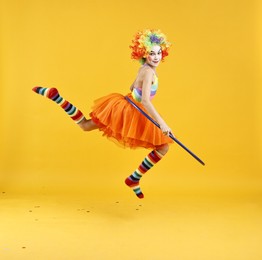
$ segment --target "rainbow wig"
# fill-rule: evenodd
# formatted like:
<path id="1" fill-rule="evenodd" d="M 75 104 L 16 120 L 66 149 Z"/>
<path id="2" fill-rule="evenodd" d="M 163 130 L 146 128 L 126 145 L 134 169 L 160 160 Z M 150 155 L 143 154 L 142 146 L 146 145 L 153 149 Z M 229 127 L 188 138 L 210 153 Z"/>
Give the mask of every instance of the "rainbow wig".
<path id="1" fill-rule="evenodd" d="M 165 35 L 159 30 L 149 29 L 147 29 L 143 31 L 138 31 L 135 35 L 132 41 L 132 45 L 130 45 L 131 50 L 132 48 L 131 58 L 135 60 L 137 60 L 141 63 L 144 64 L 146 60 L 146 56 L 151 50 L 152 46 L 157 45 L 161 46 L 162 54 L 162 62 L 167 55 L 168 57 L 168 52 L 171 45 L 167 40 Z"/>

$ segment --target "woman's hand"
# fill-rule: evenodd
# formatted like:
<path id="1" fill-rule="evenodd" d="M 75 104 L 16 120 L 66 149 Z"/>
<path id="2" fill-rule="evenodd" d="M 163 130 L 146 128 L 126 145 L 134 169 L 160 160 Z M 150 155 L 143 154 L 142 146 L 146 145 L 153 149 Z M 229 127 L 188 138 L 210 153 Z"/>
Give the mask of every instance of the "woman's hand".
<path id="1" fill-rule="evenodd" d="M 169 133 L 172 133 L 172 131 L 164 121 L 160 122 L 160 128 L 164 135 L 170 136 L 169 135 Z"/>

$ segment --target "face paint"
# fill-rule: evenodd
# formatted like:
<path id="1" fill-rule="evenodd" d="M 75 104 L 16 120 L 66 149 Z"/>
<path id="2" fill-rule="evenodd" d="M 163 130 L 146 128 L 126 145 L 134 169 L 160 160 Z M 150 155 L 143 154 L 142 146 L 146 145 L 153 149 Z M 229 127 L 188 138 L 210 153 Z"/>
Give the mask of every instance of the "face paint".
<path id="1" fill-rule="evenodd" d="M 146 63 L 151 66 L 153 67 L 157 67 L 162 59 L 162 51 L 160 46 L 158 45 L 154 45 L 151 50 L 146 57 Z"/>

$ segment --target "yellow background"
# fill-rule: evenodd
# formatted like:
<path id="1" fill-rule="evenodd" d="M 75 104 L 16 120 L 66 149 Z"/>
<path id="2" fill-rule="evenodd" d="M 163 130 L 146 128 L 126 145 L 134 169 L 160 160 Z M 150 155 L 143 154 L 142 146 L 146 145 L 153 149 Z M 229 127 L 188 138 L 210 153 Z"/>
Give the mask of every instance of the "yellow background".
<path id="1" fill-rule="evenodd" d="M 1 118 L 0 177 L 1 220 L 0 253 L 2 259 L 86 259 L 261 259 L 262 254 L 258 247 L 261 236 L 261 163 L 262 149 L 261 64 L 261 3 L 257 0 L 235 0 L 209 1 L 199 0 L 137 1 L 23 0 L 1 0 L 0 11 L 1 32 L 0 58 L 0 114 Z M 127 94 L 140 65 L 131 60 L 129 46 L 135 31 L 146 28 L 160 28 L 173 44 L 170 54 L 158 69 L 160 85 L 154 104 L 173 130 L 177 137 L 206 163 L 205 168 L 201 165 L 176 144 L 172 145 L 167 155 L 141 182 L 146 198 L 141 202 L 124 186 L 123 181 L 140 163 L 149 151 L 141 149 L 135 150 L 122 149 L 104 138 L 99 131 L 88 133 L 82 132 L 57 105 L 31 91 L 33 86 L 57 87 L 63 96 L 79 108 L 88 116 L 94 99 L 113 92 Z"/>

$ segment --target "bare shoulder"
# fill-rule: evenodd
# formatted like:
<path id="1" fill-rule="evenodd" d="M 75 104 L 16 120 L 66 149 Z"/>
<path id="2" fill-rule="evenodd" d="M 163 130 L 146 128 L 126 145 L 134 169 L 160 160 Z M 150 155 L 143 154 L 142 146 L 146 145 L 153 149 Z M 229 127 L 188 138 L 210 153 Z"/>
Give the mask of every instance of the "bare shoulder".
<path id="1" fill-rule="evenodd" d="M 153 69 L 148 68 L 150 67 L 145 66 L 145 67 L 140 68 L 139 73 L 139 77 L 140 75 L 141 79 L 150 79 L 150 80 L 152 79 L 154 74 L 152 70 Z"/>

